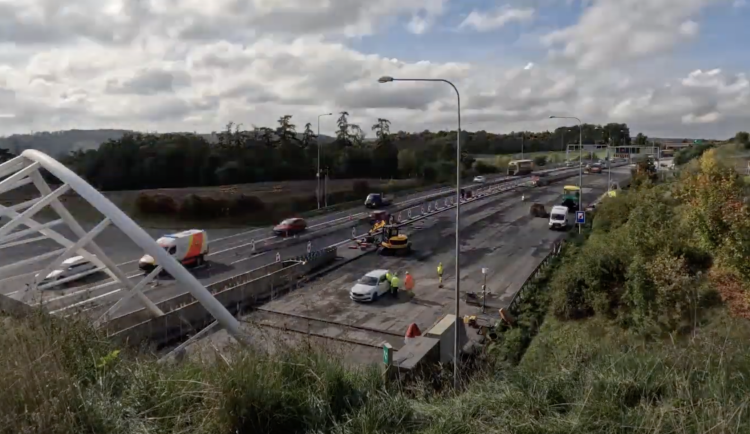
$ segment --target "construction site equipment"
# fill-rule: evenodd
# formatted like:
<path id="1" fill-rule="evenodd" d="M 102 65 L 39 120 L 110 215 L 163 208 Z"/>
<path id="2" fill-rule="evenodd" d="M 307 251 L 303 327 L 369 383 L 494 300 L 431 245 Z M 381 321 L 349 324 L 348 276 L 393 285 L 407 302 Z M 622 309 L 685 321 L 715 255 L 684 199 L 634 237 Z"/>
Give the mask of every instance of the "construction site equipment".
<path id="1" fill-rule="evenodd" d="M 543 204 L 537 203 L 535 203 L 531 205 L 530 210 L 530 215 L 533 217 L 537 217 L 548 218 L 549 216 Z"/>
<path id="2" fill-rule="evenodd" d="M 563 196 L 561 205 L 567 207 L 571 211 L 575 211 L 577 208 L 580 200 L 580 196 L 581 192 L 579 186 L 567 185 L 563 187 Z"/>
<path id="3" fill-rule="evenodd" d="M 513 160 L 509 162 L 507 174 L 511 176 L 517 176 L 529 174 L 533 171 L 533 160 Z"/>
<path id="4" fill-rule="evenodd" d="M 394 254 L 395 255 L 408 255 L 411 251 L 411 243 L 408 239 L 408 236 L 404 234 L 400 234 L 397 226 L 387 225 L 382 228 L 383 238 L 381 244 L 381 254 L 386 255 Z"/>

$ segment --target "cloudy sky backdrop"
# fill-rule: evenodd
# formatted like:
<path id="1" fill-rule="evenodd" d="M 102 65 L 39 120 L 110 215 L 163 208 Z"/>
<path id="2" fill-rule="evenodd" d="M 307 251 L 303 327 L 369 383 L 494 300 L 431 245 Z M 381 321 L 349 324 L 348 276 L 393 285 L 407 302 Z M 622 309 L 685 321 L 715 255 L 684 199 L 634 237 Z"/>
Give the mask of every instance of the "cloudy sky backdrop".
<path id="1" fill-rule="evenodd" d="M 348 110 L 354 122 L 369 127 L 378 116 L 392 120 L 394 130 L 455 129 L 455 96 L 447 85 L 376 82 L 383 75 L 406 78 L 445 78 L 453 81 L 461 92 L 465 129 L 495 131 L 555 129 L 561 122 L 547 119 L 551 114 L 579 116 L 587 123 L 627 122 L 633 131 L 659 137 L 727 137 L 750 127 L 749 36 L 750 4 L 740 0 L 125 0 L 0 0 L 0 135 L 44 130 L 118 128 L 154 131 L 214 131 L 231 120 L 246 125 L 274 125 L 279 116 L 290 113 L 298 126 L 315 122 L 319 113 Z M 332 134 L 335 119 L 324 118 L 322 132 Z"/>

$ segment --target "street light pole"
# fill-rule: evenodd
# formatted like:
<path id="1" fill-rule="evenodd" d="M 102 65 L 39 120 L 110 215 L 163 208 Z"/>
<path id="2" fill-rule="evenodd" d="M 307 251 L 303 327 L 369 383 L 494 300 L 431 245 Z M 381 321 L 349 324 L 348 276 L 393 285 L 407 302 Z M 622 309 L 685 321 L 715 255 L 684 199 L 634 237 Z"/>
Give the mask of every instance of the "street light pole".
<path id="1" fill-rule="evenodd" d="M 321 200 L 320 187 L 320 178 L 321 172 L 320 168 L 321 156 L 320 126 L 320 118 L 324 116 L 331 116 L 333 113 L 327 113 L 318 115 L 317 130 L 317 170 L 316 174 L 317 182 L 316 194 L 317 198 L 317 206 L 319 210 L 321 207 L 320 198 Z"/>
<path id="2" fill-rule="evenodd" d="M 583 210 L 582 205 L 582 197 L 583 193 L 582 186 L 582 123 L 580 119 L 576 117 L 562 116 L 558 116 L 552 115 L 549 119 L 574 119 L 578 121 L 579 127 L 579 193 L 578 210 L 581 211 Z M 581 229 L 579 224 L 579 234 Z"/>
<path id="3" fill-rule="evenodd" d="M 461 172 L 460 168 L 461 162 L 461 146 L 460 142 L 461 126 L 460 95 L 459 91 L 453 83 L 444 79 L 397 79 L 392 77 L 384 76 L 377 81 L 380 83 L 386 83 L 396 81 L 429 82 L 442 82 L 451 86 L 455 92 L 457 97 L 457 127 L 456 150 L 456 192 L 455 235 L 455 312 L 454 335 L 454 388 L 458 388 L 459 384 L 459 376 L 460 338 L 459 333 L 460 321 L 460 292 L 459 288 L 460 284 L 460 240 L 459 236 L 460 226 L 460 207 L 461 201 L 460 188 Z"/>

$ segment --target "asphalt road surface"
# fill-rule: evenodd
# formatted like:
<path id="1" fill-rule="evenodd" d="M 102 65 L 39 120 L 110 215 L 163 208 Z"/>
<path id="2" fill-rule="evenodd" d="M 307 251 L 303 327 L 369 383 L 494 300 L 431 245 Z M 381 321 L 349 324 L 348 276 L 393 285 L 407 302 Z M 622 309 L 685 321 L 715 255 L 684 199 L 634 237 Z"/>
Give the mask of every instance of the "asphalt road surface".
<path id="1" fill-rule="evenodd" d="M 233 233 L 209 231 L 210 251 L 208 267 L 194 271 L 195 276 L 206 286 L 240 273 L 255 269 L 274 261 L 277 253 L 284 259 L 306 254 L 308 248 L 307 243 L 299 243 L 294 239 L 284 239 L 273 235 L 270 228 L 258 228 Z M 86 312 L 96 317 L 104 311 L 98 306 L 110 306 L 125 294 L 121 287 L 99 273 L 59 287 L 32 294 L 34 302 L 40 302 L 50 311 L 67 313 Z M 321 249 L 350 238 L 353 225 L 358 235 L 369 230 L 369 225 L 352 223 L 347 218 L 350 214 L 368 211 L 363 207 L 310 219 L 308 232 L 314 232 L 315 236 L 310 247 L 314 250 Z M 140 255 L 138 247 L 119 231 L 113 231 L 106 235 L 106 231 L 97 238 L 97 243 L 119 266 L 135 285 L 143 277 L 136 264 Z M 0 293 L 19 299 L 26 295 L 25 285 L 46 262 L 16 270 L 16 275 L 0 280 Z M 0 268 L 7 262 L 12 263 L 24 258 L 43 254 L 60 247 L 50 242 L 39 242 L 18 248 L 7 249 L 2 253 L 20 251 L 20 256 L 13 257 L 4 254 L 0 261 Z M 148 290 L 148 295 L 155 303 L 183 293 L 168 277 L 160 279 L 159 286 Z M 396 204 L 414 200 L 417 205 L 410 209 L 417 214 L 423 205 L 421 199 L 447 189 L 438 189 L 401 198 Z M 141 304 L 133 298 L 118 311 L 120 315 L 139 308 Z M 252 253 L 253 240 L 257 249 L 273 249 L 257 254 Z M 59 233 L 72 238 L 71 234 L 60 227 Z M 331 227 L 330 222 L 344 219 L 339 224 Z M 404 217 L 409 210 L 403 210 Z"/>
<path id="2" fill-rule="evenodd" d="M 414 250 L 410 257 L 400 258 L 369 254 L 289 294 L 263 305 L 264 312 L 254 312 L 242 318 L 253 338 L 262 345 L 272 347 L 280 342 L 296 343 L 301 338 L 291 333 L 284 334 L 263 326 L 273 326 L 301 330 L 308 330 L 315 335 L 323 335 L 332 338 L 315 342 L 321 348 L 326 345 L 358 363 L 377 361 L 383 352 L 375 347 L 385 339 L 377 332 L 403 335 L 410 323 L 416 323 L 423 332 L 427 330 L 446 313 L 453 313 L 455 304 L 455 213 L 448 211 L 414 225 L 404 232 L 409 234 Z M 479 314 L 481 309 L 463 302 L 466 291 L 480 292 L 483 282 L 482 268 L 488 268 L 486 285 L 490 295 L 488 312 L 496 314 L 496 308 L 507 306 L 514 295 L 547 254 L 555 241 L 566 236 L 565 232 L 548 230 L 548 219 L 530 217 L 529 208 L 532 203 L 543 203 L 548 210 L 561 201 L 563 184 L 576 184 L 576 177 L 543 187 L 515 190 L 462 206 L 460 303 L 461 315 Z M 357 278 L 374 269 L 387 269 L 398 272 L 402 279 L 407 270 L 415 278 L 416 286 L 412 292 L 402 291 L 397 299 L 383 297 L 373 303 L 365 304 L 352 302 L 347 295 Z M 591 203 L 606 191 L 607 177 L 606 173 L 583 176 L 583 205 Z M 621 183 L 630 176 L 630 167 L 613 168 L 612 179 Z M 205 338 L 215 343 L 230 340 L 223 330 Z M 444 288 L 439 288 L 436 267 L 442 261 L 444 268 Z M 337 337 L 345 338 L 346 343 L 336 341 Z M 360 342 L 359 346 L 351 346 L 352 341 Z M 398 342 L 390 342 L 398 349 Z M 522 193 L 528 200 L 521 201 Z"/>

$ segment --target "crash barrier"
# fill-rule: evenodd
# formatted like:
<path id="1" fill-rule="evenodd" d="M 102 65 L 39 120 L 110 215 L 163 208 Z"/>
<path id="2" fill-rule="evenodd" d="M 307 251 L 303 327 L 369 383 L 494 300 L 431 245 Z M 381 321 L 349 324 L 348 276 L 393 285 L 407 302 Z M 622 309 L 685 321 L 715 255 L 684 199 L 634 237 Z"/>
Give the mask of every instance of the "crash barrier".
<path id="1" fill-rule="evenodd" d="M 554 242 L 550 251 L 541 262 L 534 270 L 513 297 L 509 305 L 508 309 L 513 316 L 518 316 L 520 304 L 524 301 L 526 296 L 530 293 L 530 288 L 534 286 L 542 277 L 544 272 L 547 270 L 553 259 L 561 254 L 566 240 L 559 240 Z"/>
<path id="2" fill-rule="evenodd" d="M 285 260 L 280 263 L 273 263 L 255 270 L 212 284 L 207 287 L 217 299 L 231 312 L 235 314 L 270 298 L 281 292 L 295 287 L 298 280 L 310 272 L 334 261 L 337 256 L 337 248 L 329 248 L 303 256 L 307 260 Z M 146 312 L 137 312 L 114 319 L 105 325 L 108 334 L 114 339 L 136 345 L 146 342 L 160 346 L 191 333 L 196 332 L 214 320 L 201 304 L 191 298 L 189 294 L 184 294 L 157 304 L 166 313 L 162 316 L 139 321 Z"/>
<path id="3" fill-rule="evenodd" d="M 481 199 L 498 194 L 504 193 L 522 186 L 531 184 L 531 178 L 518 179 L 518 180 L 496 185 L 485 189 L 481 192 L 474 195 L 470 198 L 461 199 L 462 205 Z M 425 208 L 415 216 L 411 216 L 395 225 L 398 228 L 409 225 L 437 214 L 455 208 L 455 203 L 441 208 L 437 208 L 429 212 Z M 575 173 L 563 173 L 545 178 L 551 183 L 568 178 L 577 174 L 579 168 L 575 168 Z M 375 236 L 382 234 L 382 230 L 371 233 L 362 234 L 354 236 L 349 240 L 335 244 L 339 245 L 358 240 L 370 235 Z"/>
<path id="4" fill-rule="evenodd" d="M 277 241 L 272 243 L 262 244 L 253 241 L 249 245 L 255 244 L 253 252 L 257 254 L 310 242 L 315 239 L 340 230 L 347 225 L 355 226 L 364 222 L 369 222 L 369 212 L 362 212 L 314 226 L 320 228 L 315 231 Z M 433 208 L 429 212 L 446 210 L 446 206 L 438 206 L 438 201 L 448 199 L 454 204 L 455 188 L 443 192 L 406 201 L 400 204 L 395 204 L 388 208 L 388 212 L 392 215 L 397 215 L 404 210 L 408 212 L 422 205 L 425 210 L 416 210 L 417 214 L 421 212 L 423 216 L 427 212 L 427 207 Z M 495 193 L 497 188 L 502 188 L 512 186 L 513 188 L 531 181 L 531 176 L 525 177 L 503 177 L 502 181 L 468 186 L 463 190 L 482 191 L 486 193 L 477 193 L 469 200 L 487 196 L 487 192 Z M 557 175 L 546 178 L 550 182 L 570 176 L 567 172 L 565 176 Z M 564 169 L 550 169 L 549 172 L 571 170 L 569 167 Z M 461 203 L 466 203 L 466 198 Z"/>

